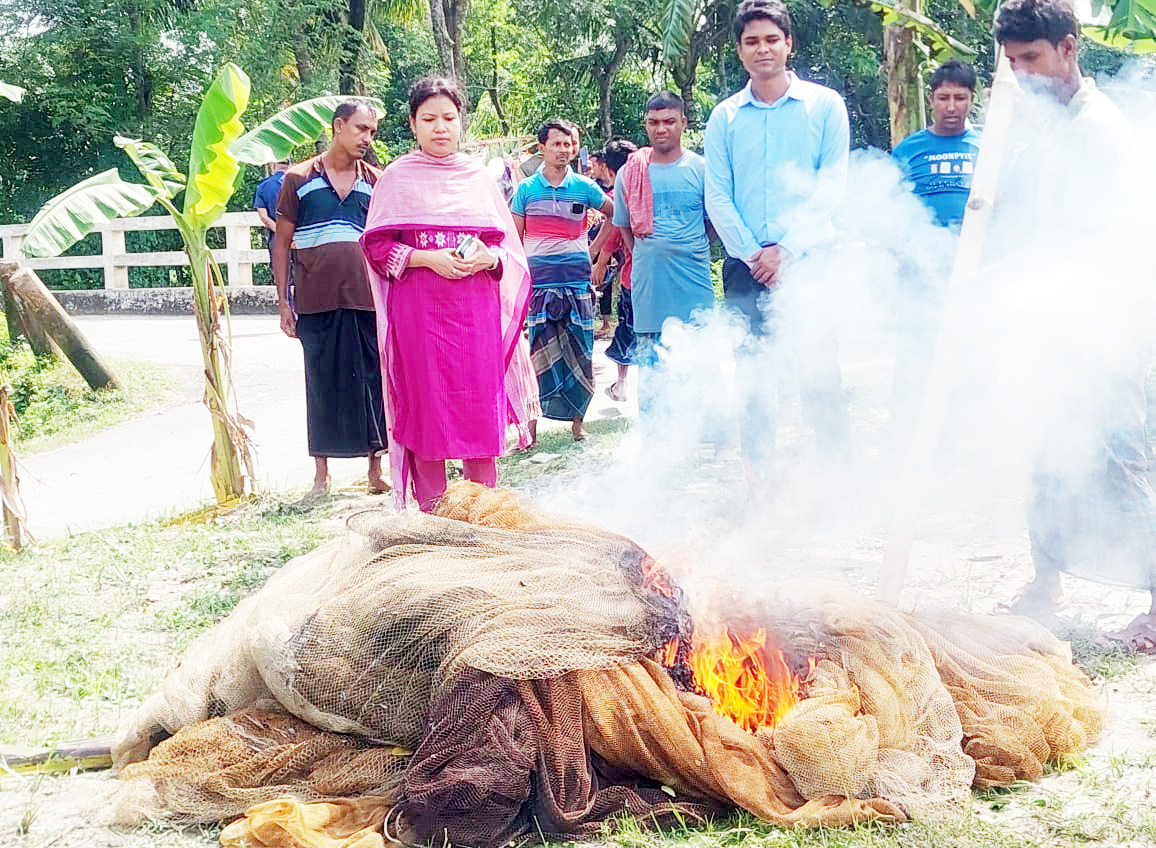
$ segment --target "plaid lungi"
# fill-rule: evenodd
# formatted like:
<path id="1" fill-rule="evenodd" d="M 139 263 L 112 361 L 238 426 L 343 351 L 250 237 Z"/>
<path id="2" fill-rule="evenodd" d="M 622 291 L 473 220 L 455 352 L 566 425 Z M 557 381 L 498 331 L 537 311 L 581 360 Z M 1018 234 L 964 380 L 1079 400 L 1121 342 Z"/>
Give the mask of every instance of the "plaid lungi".
<path id="1" fill-rule="evenodd" d="M 584 416 L 594 392 L 592 356 L 593 352 L 594 302 L 589 288 L 534 288 L 530 302 L 528 320 L 531 357 L 537 375 L 543 417 L 550 419 L 567 421 Z"/>

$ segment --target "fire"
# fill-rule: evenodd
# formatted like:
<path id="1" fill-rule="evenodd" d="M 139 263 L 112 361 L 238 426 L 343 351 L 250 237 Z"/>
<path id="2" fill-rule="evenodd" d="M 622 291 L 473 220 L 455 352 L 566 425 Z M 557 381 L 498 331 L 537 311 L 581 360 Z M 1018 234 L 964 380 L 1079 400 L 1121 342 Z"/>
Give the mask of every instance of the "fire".
<path id="1" fill-rule="evenodd" d="M 670 579 L 663 568 L 656 561 L 651 559 L 644 567 L 643 576 L 643 585 L 650 587 L 668 599 L 674 599 L 674 591 Z"/>
<path id="2" fill-rule="evenodd" d="M 697 690 L 710 699 L 717 713 L 729 718 L 749 732 L 755 732 L 761 727 L 774 728 L 780 719 L 798 704 L 801 681 L 792 670 L 780 649 L 768 651 L 766 630 L 760 629 L 748 638 L 737 637 L 725 624 L 720 632 L 711 635 L 695 631 L 689 660 Z M 672 655 L 669 644 L 664 652 L 664 659 Z M 809 659 L 809 672 L 814 670 L 814 659 Z"/>

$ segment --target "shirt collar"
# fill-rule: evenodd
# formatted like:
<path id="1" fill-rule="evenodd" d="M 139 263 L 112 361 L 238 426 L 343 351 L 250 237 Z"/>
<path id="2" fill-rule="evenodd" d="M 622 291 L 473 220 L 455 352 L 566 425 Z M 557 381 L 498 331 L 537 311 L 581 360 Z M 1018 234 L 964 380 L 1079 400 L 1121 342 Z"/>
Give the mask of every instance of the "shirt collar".
<path id="1" fill-rule="evenodd" d="M 1084 106 L 1087 100 L 1095 96 L 1095 93 L 1098 89 L 1093 79 L 1089 77 L 1081 77 L 1081 81 L 1079 86 L 1067 106 L 1069 114 L 1077 114 Z"/>
<path id="2" fill-rule="evenodd" d="M 544 184 L 553 188 L 561 188 L 568 185 L 577 175 L 573 169 L 567 166 L 565 175 L 562 181 L 557 186 L 553 186 L 545 176 L 544 173 L 545 167 L 543 162 L 538 168 L 535 176 L 539 176 Z"/>
<path id="3" fill-rule="evenodd" d="M 787 90 L 781 98 L 771 105 L 758 100 L 753 96 L 752 85 L 750 79 L 740 93 L 739 102 L 740 107 L 746 105 L 751 105 L 761 108 L 773 108 L 786 99 L 790 99 L 802 101 L 806 100 L 807 88 L 793 71 L 787 71 L 789 82 Z"/>
<path id="4" fill-rule="evenodd" d="M 313 173 L 324 177 L 328 180 L 328 176 L 324 169 L 323 160 L 323 155 L 319 154 L 314 158 L 312 168 Z M 357 179 L 366 179 L 368 172 L 368 163 L 360 159 L 355 161 L 355 170 Z"/>

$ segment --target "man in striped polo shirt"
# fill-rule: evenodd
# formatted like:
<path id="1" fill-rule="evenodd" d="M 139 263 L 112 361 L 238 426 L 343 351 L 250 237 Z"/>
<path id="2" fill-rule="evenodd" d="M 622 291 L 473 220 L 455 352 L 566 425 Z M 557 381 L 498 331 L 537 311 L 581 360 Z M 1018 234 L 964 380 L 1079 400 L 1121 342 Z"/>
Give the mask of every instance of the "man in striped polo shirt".
<path id="1" fill-rule="evenodd" d="M 380 172 L 363 161 L 379 121 L 371 105 L 349 100 L 336 108 L 332 122 L 333 140 L 327 151 L 287 170 L 277 204 L 278 228 L 272 258 L 274 281 L 277 287 L 282 331 L 300 340 L 304 353 L 308 446 L 315 463 L 314 494 L 324 493 L 329 485 L 328 458 L 369 457 L 368 486 L 373 493 L 389 490 L 381 472 L 380 453 L 387 447 L 375 311 L 359 240 L 365 226 L 372 189 Z"/>
<path id="2" fill-rule="evenodd" d="M 594 390 L 592 357 L 593 351 L 594 300 L 591 284 L 592 270 L 586 232 L 586 215 L 589 208 L 597 209 L 610 220 L 614 205 L 594 181 L 569 169 L 574 152 L 573 126 L 568 122 L 555 119 L 544 124 L 537 132 L 544 163 L 535 174 L 519 184 L 510 207 L 528 257 L 533 289 L 528 319 L 532 360 L 537 373 L 543 415 L 550 419 L 571 421 L 574 440 L 584 439 L 583 419 Z"/>

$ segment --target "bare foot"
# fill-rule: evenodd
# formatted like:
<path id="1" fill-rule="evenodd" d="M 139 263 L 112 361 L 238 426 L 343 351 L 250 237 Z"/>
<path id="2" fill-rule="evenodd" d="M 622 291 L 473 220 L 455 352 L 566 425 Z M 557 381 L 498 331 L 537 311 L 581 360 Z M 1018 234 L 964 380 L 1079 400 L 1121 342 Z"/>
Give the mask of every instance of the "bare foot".
<path id="1" fill-rule="evenodd" d="M 626 402 L 625 388 L 617 381 L 605 390 L 608 397 L 617 402 Z"/>
<path id="2" fill-rule="evenodd" d="M 331 483 L 331 479 L 328 475 L 323 478 L 315 479 L 314 483 L 309 494 L 312 497 L 320 496 L 328 493 Z"/>
<path id="3" fill-rule="evenodd" d="M 367 489 L 370 494 L 383 494 L 391 491 L 391 487 L 389 483 L 380 475 L 369 475 L 367 482 Z"/>
<path id="4" fill-rule="evenodd" d="M 1114 633 L 1106 634 L 1096 640 L 1097 644 L 1103 647 L 1116 646 L 1130 653 L 1147 654 L 1156 654 L 1156 617 L 1151 613 L 1145 613 L 1138 616 L 1122 630 Z"/>
<path id="5" fill-rule="evenodd" d="M 590 434 L 584 429 L 582 420 L 579 420 L 572 423 L 572 432 L 573 438 L 576 442 L 585 440 Z"/>

